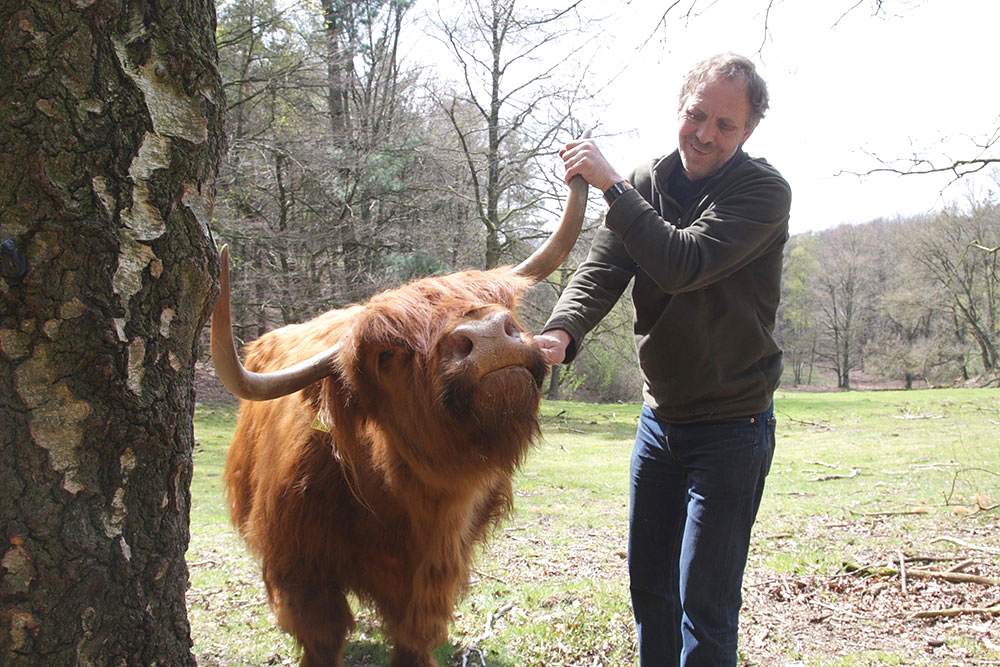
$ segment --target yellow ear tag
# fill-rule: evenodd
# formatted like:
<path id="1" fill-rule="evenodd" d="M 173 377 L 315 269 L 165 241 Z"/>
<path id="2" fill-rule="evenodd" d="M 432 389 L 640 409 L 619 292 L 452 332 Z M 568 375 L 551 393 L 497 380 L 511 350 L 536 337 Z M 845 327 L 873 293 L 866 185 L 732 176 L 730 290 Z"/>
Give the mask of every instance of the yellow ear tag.
<path id="1" fill-rule="evenodd" d="M 321 416 L 317 414 L 311 425 L 313 429 L 328 433 L 331 432 L 331 427 L 323 420 Z"/>

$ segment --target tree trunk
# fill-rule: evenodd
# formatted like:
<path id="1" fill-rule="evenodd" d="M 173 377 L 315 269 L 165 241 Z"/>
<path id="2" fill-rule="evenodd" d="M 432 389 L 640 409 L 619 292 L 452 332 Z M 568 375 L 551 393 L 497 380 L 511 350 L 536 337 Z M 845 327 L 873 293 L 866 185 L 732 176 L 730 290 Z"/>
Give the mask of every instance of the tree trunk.
<path id="1" fill-rule="evenodd" d="M 547 394 L 547 398 L 550 400 L 561 400 L 561 375 L 562 367 L 559 365 L 553 365 L 550 370 L 549 387 Z"/>
<path id="2" fill-rule="evenodd" d="M 212 184 L 223 148 L 221 125 L 223 102 L 214 42 L 215 10 L 212 0 L 155 3 L 144 0 L 21 0 L 0 6 L 0 236 L 14 261 L 4 264 L 0 294 L 0 665 L 194 665 L 185 602 L 192 452 L 193 370 L 199 333 L 211 308 L 218 260 L 208 227 L 212 205 Z"/>

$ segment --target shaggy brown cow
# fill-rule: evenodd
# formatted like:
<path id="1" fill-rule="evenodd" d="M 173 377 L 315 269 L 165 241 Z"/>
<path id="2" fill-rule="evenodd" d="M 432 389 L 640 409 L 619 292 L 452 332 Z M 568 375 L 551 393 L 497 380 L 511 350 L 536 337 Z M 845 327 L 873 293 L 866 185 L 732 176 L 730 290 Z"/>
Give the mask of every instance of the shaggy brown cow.
<path id="1" fill-rule="evenodd" d="M 561 265 L 578 235 L 586 203 L 586 182 L 574 181 L 562 224 L 545 245 L 518 267 L 427 278 L 376 296 L 366 303 L 328 312 L 310 321 L 269 332 L 246 348 L 246 369 L 238 362 L 229 315 L 228 250 L 223 248 L 222 295 L 213 315 L 212 348 L 217 371 L 224 384 L 244 400 L 225 472 L 232 517 L 249 546 L 261 557 L 264 580 L 280 626 L 295 636 L 303 650 L 302 665 L 341 665 L 343 647 L 354 620 L 345 594 L 351 592 L 378 611 L 392 646 L 392 666 L 435 666 L 432 650 L 444 642 L 457 598 L 467 584 L 473 550 L 512 506 L 511 476 L 538 430 L 537 412 L 546 365 L 538 347 L 513 314 L 520 294 Z"/>

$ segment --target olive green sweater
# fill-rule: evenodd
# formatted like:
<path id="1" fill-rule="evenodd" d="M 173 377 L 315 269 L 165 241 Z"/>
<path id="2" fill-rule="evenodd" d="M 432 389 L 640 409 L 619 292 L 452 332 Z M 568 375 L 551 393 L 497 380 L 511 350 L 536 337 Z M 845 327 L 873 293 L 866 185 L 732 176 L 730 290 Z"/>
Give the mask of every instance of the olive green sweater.
<path id="1" fill-rule="evenodd" d="M 638 168 L 629 179 L 637 187 L 614 200 L 583 264 L 579 267 L 542 330 L 565 329 L 573 339 L 566 361 L 571 361 L 582 338 L 605 316 L 633 280 L 634 328 L 646 402 L 662 420 L 679 424 L 754 415 L 769 408 L 782 371 L 781 352 L 772 335 L 779 298 L 783 247 L 787 239 L 791 192 L 786 180 L 768 163 L 739 150 L 720 172 L 707 179 L 701 192 L 685 211 L 671 198 L 667 186 L 668 176 L 679 160 L 677 152 Z"/>

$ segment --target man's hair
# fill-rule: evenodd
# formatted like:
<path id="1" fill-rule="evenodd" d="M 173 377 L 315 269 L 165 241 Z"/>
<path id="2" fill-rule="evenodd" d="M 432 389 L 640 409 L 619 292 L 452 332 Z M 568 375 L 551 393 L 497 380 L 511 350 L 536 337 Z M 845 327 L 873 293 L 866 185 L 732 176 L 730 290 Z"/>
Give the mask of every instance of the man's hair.
<path id="1" fill-rule="evenodd" d="M 754 63 L 746 57 L 732 53 L 724 53 L 709 58 L 694 65 L 685 76 L 681 90 L 679 107 L 682 109 L 688 97 L 694 93 L 698 86 L 714 78 L 733 80 L 742 79 L 746 82 L 749 102 L 751 106 L 751 128 L 755 126 L 764 117 L 769 105 L 769 98 L 766 83 L 756 70 Z"/>

